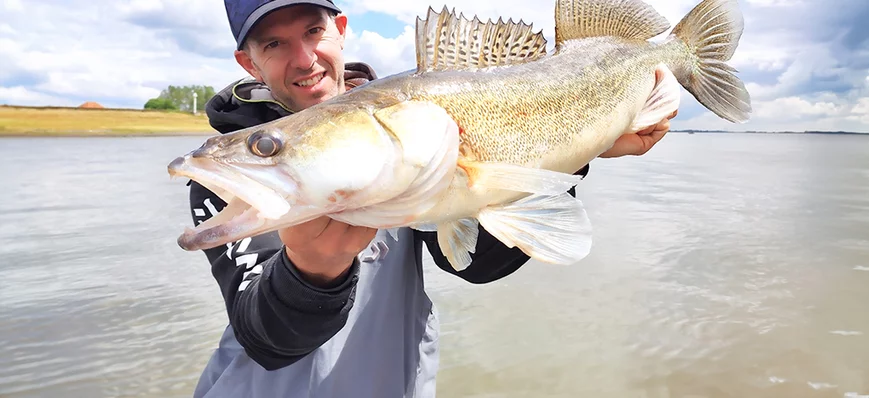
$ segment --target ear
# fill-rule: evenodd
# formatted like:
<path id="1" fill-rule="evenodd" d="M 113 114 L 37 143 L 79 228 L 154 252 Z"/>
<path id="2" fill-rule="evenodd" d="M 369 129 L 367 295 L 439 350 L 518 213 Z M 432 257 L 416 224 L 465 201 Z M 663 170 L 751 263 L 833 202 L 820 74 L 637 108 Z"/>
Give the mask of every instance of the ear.
<path id="1" fill-rule="evenodd" d="M 239 65 L 243 68 L 254 78 L 258 81 L 263 82 L 262 77 L 255 65 L 252 59 L 248 53 L 242 50 L 236 50 L 234 54 L 236 60 Z"/>
<path id="2" fill-rule="evenodd" d="M 335 15 L 334 21 L 340 37 L 339 41 L 343 50 L 344 42 L 346 36 L 347 16 L 343 14 Z"/>

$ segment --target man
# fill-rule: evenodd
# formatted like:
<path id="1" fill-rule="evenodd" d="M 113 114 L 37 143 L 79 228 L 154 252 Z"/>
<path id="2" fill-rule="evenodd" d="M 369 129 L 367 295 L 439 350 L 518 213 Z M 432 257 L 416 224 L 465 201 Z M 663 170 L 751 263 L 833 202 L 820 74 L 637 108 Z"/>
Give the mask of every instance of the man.
<path id="1" fill-rule="evenodd" d="M 421 263 L 424 244 L 439 268 L 471 283 L 487 283 L 508 276 L 530 259 L 518 249 L 506 247 L 481 228 L 473 263 L 460 273 L 454 270 L 441 253 L 435 233 L 400 229 L 398 242 L 383 231 L 346 225 L 324 217 L 301 225 L 205 251 L 225 301 L 229 323 L 196 388 L 194 397 L 352 397 L 356 398 L 427 397 L 435 396 L 435 376 L 438 364 L 438 321 L 436 311 L 424 290 Z M 225 0 L 227 15 L 237 44 L 236 61 L 253 77 L 230 84 L 206 104 L 211 126 L 225 133 L 277 119 L 326 100 L 377 77 L 374 71 L 364 63 L 345 63 L 342 54 L 348 18 L 329 0 Z M 670 126 L 666 121 L 638 135 L 625 136 L 603 156 L 612 157 L 644 153 L 661 138 Z M 195 223 L 201 223 L 221 210 L 226 204 L 202 186 L 191 181 L 190 202 Z"/>

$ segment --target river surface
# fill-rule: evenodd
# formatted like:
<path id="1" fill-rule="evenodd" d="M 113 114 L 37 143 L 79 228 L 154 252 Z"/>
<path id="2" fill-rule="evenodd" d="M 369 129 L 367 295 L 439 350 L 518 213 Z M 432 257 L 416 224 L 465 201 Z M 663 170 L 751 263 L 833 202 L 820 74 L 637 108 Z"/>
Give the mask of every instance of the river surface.
<path id="1" fill-rule="evenodd" d="M 426 284 L 441 316 L 441 366 L 437 390 L 443 397 L 869 397 L 869 136 L 827 135 L 671 134 L 646 156 L 594 161 L 588 178 L 579 189 L 596 231 L 592 255 L 568 268 L 531 262 L 511 276 L 486 286 L 470 285 L 426 263 Z M 199 146 L 203 137 L 146 137 L 138 138 L 0 138 L 0 396 L 6 398 L 43 397 L 188 397 L 226 324 L 223 302 L 203 254 L 180 250 L 174 240 L 191 223 L 184 180 L 169 180 L 165 166 L 176 156 Z"/>

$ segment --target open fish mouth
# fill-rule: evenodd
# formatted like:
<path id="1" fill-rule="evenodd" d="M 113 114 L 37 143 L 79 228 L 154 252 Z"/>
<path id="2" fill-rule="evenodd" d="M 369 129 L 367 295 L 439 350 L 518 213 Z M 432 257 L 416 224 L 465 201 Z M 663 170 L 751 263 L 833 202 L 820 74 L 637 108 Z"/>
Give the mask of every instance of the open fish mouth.
<path id="1" fill-rule="evenodd" d="M 228 204 L 217 214 L 193 228 L 188 228 L 178 237 L 178 245 L 189 251 L 206 249 L 233 242 L 282 225 L 302 222 L 317 216 L 312 209 L 305 206 L 292 206 L 286 198 L 293 193 L 295 187 L 289 177 L 276 175 L 273 168 L 269 169 L 256 166 L 240 166 L 224 164 L 207 159 L 187 156 L 175 159 L 167 168 L 171 177 L 186 177 L 198 183 L 213 192 Z M 259 181 L 263 179 L 272 182 L 283 181 L 279 189 L 272 188 Z"/>

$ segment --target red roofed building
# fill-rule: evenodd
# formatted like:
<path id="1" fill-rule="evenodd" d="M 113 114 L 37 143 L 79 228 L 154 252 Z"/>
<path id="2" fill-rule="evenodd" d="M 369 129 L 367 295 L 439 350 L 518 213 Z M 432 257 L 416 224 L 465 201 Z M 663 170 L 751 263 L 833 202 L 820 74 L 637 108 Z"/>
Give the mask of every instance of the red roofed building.
<path id="1" fill-rule="evenodd" d="M 80 104 L 79 108 L 96 109 L 103 109 L 104 107 L 98 103 L 90 101 Z"/>

